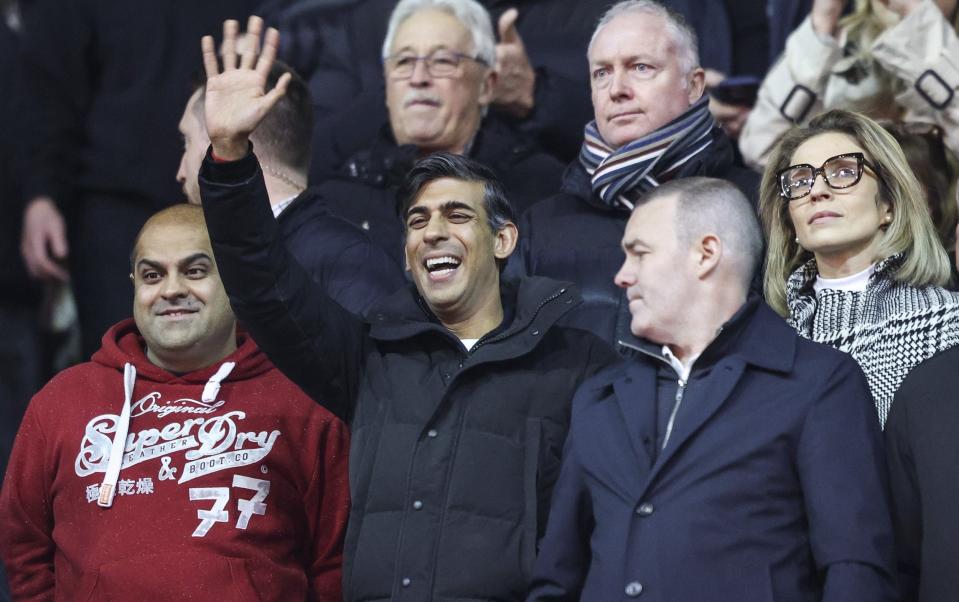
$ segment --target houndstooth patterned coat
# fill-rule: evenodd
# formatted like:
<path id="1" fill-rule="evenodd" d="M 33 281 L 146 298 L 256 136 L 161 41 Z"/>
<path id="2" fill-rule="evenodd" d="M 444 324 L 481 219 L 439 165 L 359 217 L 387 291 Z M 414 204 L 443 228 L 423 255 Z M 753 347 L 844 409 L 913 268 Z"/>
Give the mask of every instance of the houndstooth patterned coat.
<path id="1" fill-rule="evenodd" d="M 811 260 L 791 274 L 787 284 L 787 301 L 790 313 L 788 321 L 802 336 L 849 353 L 859 364 L 867 378 L 881 424 L 885 423 L 893 397 L 901 382 L 913 367 L 936 353 L 959 344 L 959 295 L 936 286 L 915 287 L 895 280 L 891 277 L 903 262 L 904 254 L 896 254 L 878 263 L 865 292 L 822 290 L 818 299 L 812 287 L 818 273 L 815 260 Z"/>

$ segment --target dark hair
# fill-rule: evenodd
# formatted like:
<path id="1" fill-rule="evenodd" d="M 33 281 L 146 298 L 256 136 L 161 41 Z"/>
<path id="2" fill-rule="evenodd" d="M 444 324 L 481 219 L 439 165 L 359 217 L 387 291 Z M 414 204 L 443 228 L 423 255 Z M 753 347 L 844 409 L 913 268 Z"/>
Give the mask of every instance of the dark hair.
<path id="1" fill-rule="evenodd" d="M 263 119 L 251 136 L 257 151 L 261 157 L 270 159 L 304 174 L 308 171 L 311 158 L 311 148 L 314 119 L 311 94 L 305 81 L 289 66 L 279 61 L 274 61 L 266 83 L 266 89 L 271 90 L 283 74 L 288 73 L 292 76 L 285 94 Z M 201 124 L 204 123 L 203 112 L 203 100 L 205 92 L 205 77 L 200 73 L 194 80 L 195 89 L 200 89 L 201 93 L 195 107 Z"/>
<path id="2" fill-rule="evenodd" d="M 484 195 L 483 202 L 489 226 L 493 232 L 497 232 L 508 223 L 515 222 L 514 212 L 501 185 L 492 171 L 484 165 L 463 156 L 446 152 L 437 152 L 417 161 L 407 174 L 399 189 L 397 197 L 401 217 L 405 218 L 406 213 L 418 196 L 423 187 L 433 181 L 443 178 L 449 178 L 469 182 L 479 182 L 484 184 Z"/>
<path id="3" fill-rule="evenodd" d="M 483 183 L 484 187 L 483 206 L 486 213 L 488 225 L 493 232 L 497 232 L 509 223 L 515 223 L 514 211 L 494 173 L 484 165 L 463 156 L 446 152 L 436 152 L 417 161 L 407 174 L 397 193 L 398 208 L 405 227 L 405 219 L 406 213 L 415 201 L 423 187 L 433 181 L 443 178 L 450 178 L 462 181 Z M 506 260 L 496 259 L 500 272 L 505 268 Z"/>

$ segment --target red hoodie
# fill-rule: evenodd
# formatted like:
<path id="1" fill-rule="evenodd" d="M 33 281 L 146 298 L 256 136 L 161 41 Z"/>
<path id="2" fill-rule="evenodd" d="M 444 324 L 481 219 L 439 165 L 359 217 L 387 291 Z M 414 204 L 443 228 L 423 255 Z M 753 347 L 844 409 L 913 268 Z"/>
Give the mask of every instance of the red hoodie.
<path id="1" fill-rule="evenodd" d="M 348 438 L 346 427 L 282 375 L 246 335 L 238 335 L 238 349 L 224 361 L 184 375 L 174 375 L 150 363 L 132 319 L 110 328 L 92 361 L 59 373 L 33 398 L 18 433 L 0 499 L 0 549 L 15 600 L 271 600 L 341 600 L 340 572 L 343 537 L 349 509 L 347 466 Z M 125 401 L 124 368 L 129 362 L 136 368 L 124 454 L 111 507 L 100 507 L 97 502 Z"/>

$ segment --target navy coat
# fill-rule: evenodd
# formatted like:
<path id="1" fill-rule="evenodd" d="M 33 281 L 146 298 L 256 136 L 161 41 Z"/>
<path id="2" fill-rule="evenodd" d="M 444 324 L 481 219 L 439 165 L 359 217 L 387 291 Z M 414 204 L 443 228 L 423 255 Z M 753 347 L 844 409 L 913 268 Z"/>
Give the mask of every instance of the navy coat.
<path id="1" fill-rule="evenodd" d="M 784 601 L 877 602 L 896 599 L 893 539 L 879 428 L 863 373 L 848 355 L 801 338 L 764 303 L 754 298 L 726 325 L 701 358 L 720 345 L 722 352 L 702 379 L 699 398 L 683 402 L 669 443 L 653 461 L 649 445 L 655 440 L 657 354 L 639 353 L 634 359 L 601 372 L 583 384 L 574 398 L 572 420 L 546 534 L 542 541 L 529 600 L 581 600 L 609 602 L 637 597 L 650 602 Z"/>

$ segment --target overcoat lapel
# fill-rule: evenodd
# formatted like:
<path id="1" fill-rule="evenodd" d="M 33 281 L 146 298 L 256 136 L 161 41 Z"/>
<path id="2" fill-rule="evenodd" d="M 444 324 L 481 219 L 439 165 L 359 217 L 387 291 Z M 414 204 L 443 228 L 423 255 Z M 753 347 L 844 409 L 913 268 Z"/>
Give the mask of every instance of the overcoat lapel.
<path id="1" fill-rule="evenodd" d="M 643 495 L 662 469 L 684 447 L 686 443 L 722 406 L 728 399 L 743 375 L 746 363 L 741 358 L 730 356 L 715 366 L 712 378 L 708 379 L 708 393 L 704 399 L 680 409 L 675 428 L 665 449 L 661 451 L 644 485 Z"/>
<path id="2" fill-rule="evenodd" d="M 616 399 L 623 419 L 621 425 L 626 432 L 635 460 L 639 463 L 634 473 L 638 476 L 647 474 L 652 465 L 652 458 L 645 442 L 655 445 L 654 425 L 656 424 L 656 379 L 655 370 L 646 365 L 635 364 L 627 368 L 626 375 L 614 381 L 613 386 Z"/>

